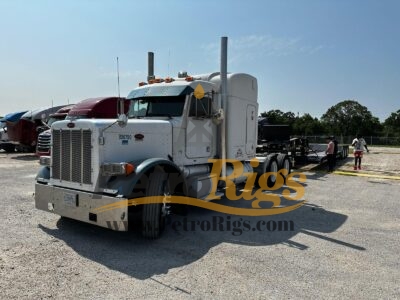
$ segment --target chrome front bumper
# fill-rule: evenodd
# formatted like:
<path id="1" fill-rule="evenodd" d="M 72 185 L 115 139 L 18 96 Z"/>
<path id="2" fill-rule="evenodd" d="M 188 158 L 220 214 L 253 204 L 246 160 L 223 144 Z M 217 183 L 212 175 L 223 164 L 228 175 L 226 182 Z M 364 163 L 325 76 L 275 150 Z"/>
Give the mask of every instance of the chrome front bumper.
<path id="1" fill-rule="evenodd" d="M 127 205 L 115 205 L 112 209 L 100 211 L 97 209 L 106 205 L 112 205 L 127 199 L 123 198 L 118 198 L 78 191 L 44 184 L 35 183 L 35 207 L 41 210 L 54 213 L 58 215 L 118 231 L 128 231 L 128 209 Z"/>

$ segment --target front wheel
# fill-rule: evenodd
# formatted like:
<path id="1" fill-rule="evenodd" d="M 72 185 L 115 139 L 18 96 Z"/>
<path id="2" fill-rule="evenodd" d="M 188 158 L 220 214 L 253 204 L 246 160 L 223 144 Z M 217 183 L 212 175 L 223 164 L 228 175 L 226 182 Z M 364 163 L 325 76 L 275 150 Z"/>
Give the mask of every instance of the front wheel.
<path id="1" fill-rule="evenodd" d="M 149 180 L 146 191 L 146 197 L 150 197 L 149 199 L 149 203 L 143 205 L 142 218 L 142 236 L 151 239 L 155 239 L 159 237 L 163 231 L 165 227 L 165 222 L 167 214 L 167 208 L 166 203 L 151 203 L 151 200 L 155 198 L 150 196 L 167 196 L 168 191 L 168 187 L 167 174 L 160 168 L 156 168 L 154 172 L 150 175 Z"/>

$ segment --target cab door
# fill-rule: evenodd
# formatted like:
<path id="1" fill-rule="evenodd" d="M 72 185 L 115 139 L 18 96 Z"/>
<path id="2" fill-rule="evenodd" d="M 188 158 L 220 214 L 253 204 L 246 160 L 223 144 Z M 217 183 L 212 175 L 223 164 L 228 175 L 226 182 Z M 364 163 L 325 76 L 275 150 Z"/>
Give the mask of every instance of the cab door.
<path id="1" fill-rule="evenodd" d="M 216 151 L 213 140 L 215 140 L 216 126 L 212 121 L 211 115 L 212 111 L 212 97 L 209 95 L 205 95 L 201 98 L 196 98 L 193 93 L 190 100 L 190 106 L 188 114 L 188 119 L 186 130 L 186 157 L 191 159 L 202 158 L 210 158 L 214 156 Z"/>

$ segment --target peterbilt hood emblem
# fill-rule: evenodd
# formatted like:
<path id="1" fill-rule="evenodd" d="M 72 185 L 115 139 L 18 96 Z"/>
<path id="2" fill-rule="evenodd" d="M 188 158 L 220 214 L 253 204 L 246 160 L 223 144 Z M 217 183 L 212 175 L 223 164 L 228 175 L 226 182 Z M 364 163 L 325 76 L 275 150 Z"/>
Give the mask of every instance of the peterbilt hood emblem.
<path id="1" fill-rule="evenodd" d="M 134 135 L 135 140 L 143 140 L 144 136 L 144 135 L 139 133 Z"/>

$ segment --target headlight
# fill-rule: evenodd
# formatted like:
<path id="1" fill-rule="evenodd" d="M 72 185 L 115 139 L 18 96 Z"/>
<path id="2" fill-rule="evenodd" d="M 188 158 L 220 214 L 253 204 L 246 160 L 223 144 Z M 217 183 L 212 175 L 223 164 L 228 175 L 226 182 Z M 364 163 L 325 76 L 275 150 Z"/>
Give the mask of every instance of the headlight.
<path id="1" fill-rule="evenodd" d="M 39 164 L 43 166 L 50 166 L 51 164 L 51 157 L 49 156 L 40 156 L 39 159 Z"/>
<path id="2" fill-rule="evenodd" d="M 104 163 L 101 167 L 101 172 L 103 176 L 109 176 L 124 175 L 128 175 L 134 172 L 136 167 L 132 164 L 124 162 L 120 162 L 122 163 Z"/>

